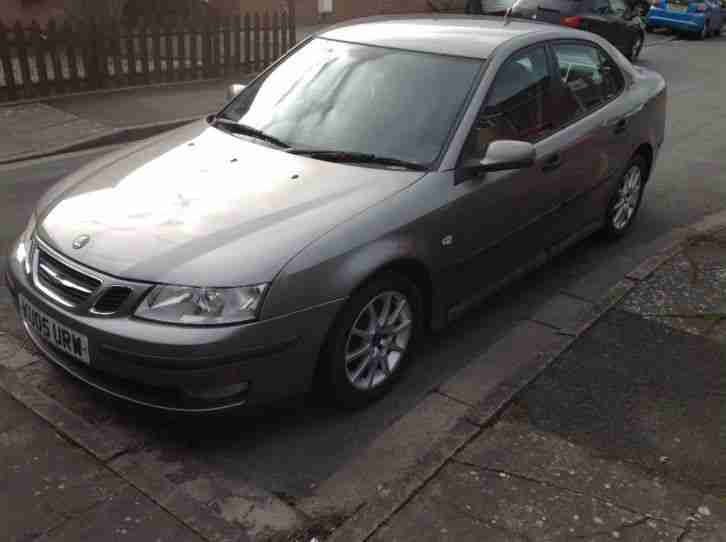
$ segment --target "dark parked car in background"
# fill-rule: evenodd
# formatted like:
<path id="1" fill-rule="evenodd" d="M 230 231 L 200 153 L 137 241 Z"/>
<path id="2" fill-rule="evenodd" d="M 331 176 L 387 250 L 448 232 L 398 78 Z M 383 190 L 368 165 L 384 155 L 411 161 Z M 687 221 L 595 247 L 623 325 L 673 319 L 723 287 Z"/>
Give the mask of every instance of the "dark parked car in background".
<path id="1" fill-rule="evenodd" d="M 507 11 L 517 0 L 467 0 L 465 10 L 467 14 L 490 15 L 497 15 L 504 16 Z M 645 17 L 651 5 L 651 0 L 626 0 L 629 8 L 639 16 Z M 723 4 L 726 4 L 726 0 L 721 0 Z"/>
<path id="2" fill-rule="evenodd" d="M 571 27 L 592 32 L 605 38 L 624 54 L 631 62 L 638 58 L 643 46 L 645 33 L 638 11 L 631 8 L 622 0 L 519 0 L 513 4 L 510 15 L 514 17 L 542 21 Z"/>

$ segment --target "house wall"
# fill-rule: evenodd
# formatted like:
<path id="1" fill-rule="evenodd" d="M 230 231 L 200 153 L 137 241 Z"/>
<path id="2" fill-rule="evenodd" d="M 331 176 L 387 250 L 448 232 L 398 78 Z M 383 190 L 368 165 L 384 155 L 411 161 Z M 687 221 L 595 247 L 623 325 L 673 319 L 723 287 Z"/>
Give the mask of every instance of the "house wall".
<path id="1" fill-rule="evenodd" d="M 322 17 L 318 11 L 318 0 L 290 0 L 294 2 L 297 21 L 298 25 L 310 25 L 328 22 L 335 22 L 360 17 L 383 14 L 431 12 L 433 4 L 442 9 L 461 8 L 466 4 L 466 0 L 333 0 L 333 13 Z M 62 17 L 65 0 L 0 0 L 0 19 L 6 24 L 12 24 L 19 19 L 25 26 L 36 20 L 43 26 L 50 17 Z M 259 12 L 260 13 L 288 10 L 289 0 L 209 0 L 205 1 L 221 15 L 230 15 Z M 147 3 L 143 0 L 130 0 L 130 2 L 138 2 Z M 177 3 L 182 0 L 169 0 Z M 205 0 L 189 0 L 203 2 Z"/>
<path id="2" fill-rule="evenodd" d="M 49 18 L 62 16 L 64 0 L 0 0 L 0 21 L 7 25 L 11 25 L 19 20 L 25 26 L 29 26 L 35 19 L 42 27 L 46 24 Z"/>
<path id="3" fill-rule="evenodd" d="M 333 13 L 321 17 L 318 11 L 318 0 L 292 0 L 295 5 L 296 18 L 299 25 L 316 24 L 322 22 L 336 22 L 361 17 L 384 14 L 417 13 L 433 11 L 432 4 L 444 10 L 461 8 L 462 12 L 467 0 L 333 0 Z M 263 12 L 268 9 L 279 8 L 287 4 L 287 0 L 209 0 L 211 6 L 230 6 L 236 3 L 242 12 L 248 11 L 253 12 L 258 11 Z"/>

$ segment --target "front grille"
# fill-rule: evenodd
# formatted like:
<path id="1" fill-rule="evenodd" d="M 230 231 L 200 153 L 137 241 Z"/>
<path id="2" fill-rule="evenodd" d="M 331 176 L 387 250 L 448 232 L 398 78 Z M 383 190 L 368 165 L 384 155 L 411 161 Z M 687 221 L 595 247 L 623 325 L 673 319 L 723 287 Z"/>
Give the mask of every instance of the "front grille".
<path id="1" fill-rule="evenodd" d="M 100 286 L 102 282 L 96 278 L 79 271 L 63 263 L 39 246 L 37 250 L 35 272 L 36 285 L 44 292 L 62 303 L 71 306 L 76 306 L 89 299 Z"/>
<path id="2" fill-rule="evenodd" d="M 108 315 L 117 312 L 128 298 L 132 292 L 130 288 L 118 286 L 112 286 L 103 294 L 93 307 L 93 311 L 99 314 Z"/>

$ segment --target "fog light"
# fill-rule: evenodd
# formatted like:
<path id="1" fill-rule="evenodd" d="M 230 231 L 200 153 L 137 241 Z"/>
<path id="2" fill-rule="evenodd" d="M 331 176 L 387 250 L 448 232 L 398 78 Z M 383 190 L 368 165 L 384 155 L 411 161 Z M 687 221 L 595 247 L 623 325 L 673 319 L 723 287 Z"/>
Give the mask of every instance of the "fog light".
<path id="1" fill-rule="evenodd" d="M 246 392 L 249 388 L 249 382 L 243 382 L 230 385 L 217 387 L 201 388 L 184 388 L 183 390 L 186 395 L 195 399 L 212 400 L 220 400 L 236 396 Z"/>

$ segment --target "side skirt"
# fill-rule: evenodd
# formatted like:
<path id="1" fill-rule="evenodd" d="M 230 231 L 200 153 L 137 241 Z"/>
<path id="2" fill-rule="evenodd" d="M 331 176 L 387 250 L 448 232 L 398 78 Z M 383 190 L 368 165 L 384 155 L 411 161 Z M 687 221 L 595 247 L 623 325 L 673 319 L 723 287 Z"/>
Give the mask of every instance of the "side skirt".
<path id="1" fill-rule="evenodd" d="M 578 232 L 566 238 L 547 249 L 540 252 L 526 264 L 516 269 L 497 282 L 481 290 L 468 299 L 461 302 L 449 309 L 447 313 L 447 324 L 454 321 L 495 293 L 534 270 L 541 267 L 573 245 L 589 237 L 604 226 L 605 221 L 601 219 L 590 224 Z"/>

